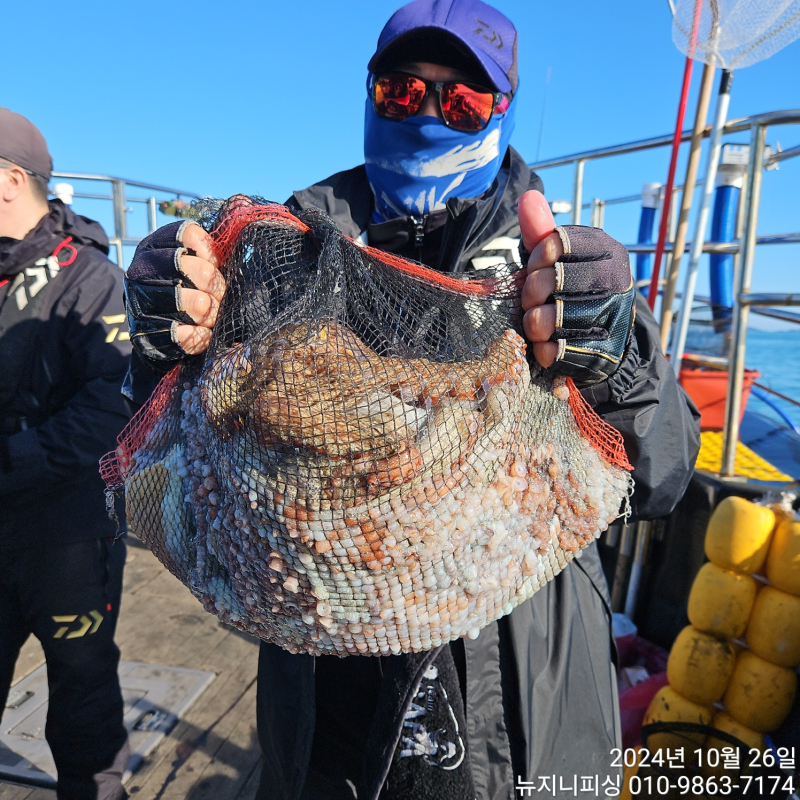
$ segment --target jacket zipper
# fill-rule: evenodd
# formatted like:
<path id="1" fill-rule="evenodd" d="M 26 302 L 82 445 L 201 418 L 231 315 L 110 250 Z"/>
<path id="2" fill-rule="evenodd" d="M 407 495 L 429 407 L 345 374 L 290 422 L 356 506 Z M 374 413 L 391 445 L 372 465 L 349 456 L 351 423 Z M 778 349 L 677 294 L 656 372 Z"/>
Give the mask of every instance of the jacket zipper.
<path id="1" fill-rule="evenodd" d="M 424 239 L 424 217 L 419 217 L 411 216 L 410 218 L 414 227 L 415 241 L 415 245 L 417 249 L 422 250 Z"/>

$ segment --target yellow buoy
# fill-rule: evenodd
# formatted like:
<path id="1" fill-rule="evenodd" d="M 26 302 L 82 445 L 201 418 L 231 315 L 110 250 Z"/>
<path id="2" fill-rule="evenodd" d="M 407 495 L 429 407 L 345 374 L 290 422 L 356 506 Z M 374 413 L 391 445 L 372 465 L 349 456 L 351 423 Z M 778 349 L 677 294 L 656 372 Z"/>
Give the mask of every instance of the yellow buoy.
<path id="1" fill-rule="evenodd" d="M 713 717 L 713 707 L 695 703 L 683 697 L 670 686 L 665 686 L 654 697 L 647 710 L 643 721 L 644 725 L 656 722 L 687 722 L 707 725 Z M 652 754 L 655 750 L 671 751 L 694 744 L 701 745 L 706 736 L 699 732 L 676 732 L 674 733 L 659 733 L 648 736 L 647 747 Z"/>
<path id="2" fill-rule="evenodd" d="M 736 758 L 732 759 L 732 764 L 727 763 L 722 749 L 736 747 L 727 740 L 709 735 L 704 746 L 702 773 L 705 777 L 714 777 L 720 779 L 727 775 L 735 781 L 736 775 L 742 775 L 750 773 L 746 766 L 754 759 L 749 757 L 744 759 L 740 750 L 736 754 Z M 713 727 L 734 737 L 749 750 L 754 749 L 762 752 L 764 748 L 764 737 L 762 733 L 750 729 L 738 722 L 726 712 L 718 712 L 711 723 Z M 737 772 L 731 772 L 735 763 L 738 763 Z"/>
<path id="3" fill-rule="evenodd" d="M 684 628 L 677 637 L 671 649 L 667 665 L 667 676 L 670 686 L 685 699 L 704 706 L 718 701 L 723 695 L 734 668 L 735 655 L 729 643 L 697 629 L 690 625 Z"/>
<path id="4" fill-rule="evenodd" d="M 731 716 L 740 723 L 756 731 L 767 732 L 775 730 L 785 719 L 791 709 L 796 692 L 797 678 L 792 669 L 769 663 L 749 650 L 745 650 L 738 656 L 735 667 L 724 696 L 724 705 Z"/>
<path id="5" fill-rule="evenodd" d="M 707 557 L 718 566 L 751 574 L 760 570 L 766 558 L 769 546 L 771 533 L 775 523 L 775 514 L 770 508 L 758 505 L 739 497 L 732 496 L 724 499 L 716 508 L 709 521 L 705 538 L 705 552 Z"/>
<path id="6" fill-rule="evenodd" d="M 716 729 L 733 736 L 748 747 L 763 750 L 764 744 L 764 737 L 763 733 L 753 730 L 740 723 L 728 713 L 721 711 L 716 714 L 711 725 Z M 709 736 L 706 743 L 706 749 L 714 748 L 718 750 L 731 746 L 727 741 Z"/>
<path id="7" fill-rule="evenodd" d="M 800 598 L 770 586 L 766 586 L 758 593 L 747 629 L 746 638 L 749 647 L 755 654 L 772 663 L 785 667 L 794 667 L 800 664 Z"/>
<path id="8" fill-rule="evenodd" d="M 800 522 L 783 515 L 776 527 L 766 564 L 766 574 L 772 585 L 784 591 L 794 595 L 800 595 Z"/>
<path id="9" fill-rule="evenodd" d="M 709 561 L 700 569 L 693 583 L 688 600 L 688 617 L 693 626 L 702 631 L 726 639 L 736 639 L 744 634 L 757 592 L 756 582 L 751 576 L 725 569 Z"/>

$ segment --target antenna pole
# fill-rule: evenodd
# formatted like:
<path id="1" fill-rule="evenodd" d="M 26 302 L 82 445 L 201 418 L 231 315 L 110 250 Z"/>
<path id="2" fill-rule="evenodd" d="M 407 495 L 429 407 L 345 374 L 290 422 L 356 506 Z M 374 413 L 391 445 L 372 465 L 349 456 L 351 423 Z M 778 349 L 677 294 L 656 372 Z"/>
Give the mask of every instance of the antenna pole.
<path id="1" fill-rule="evenodd" d="M 549 83 L 550 85 L 551 67 L 548 67 L 547 72 L 545 86 L 543 96 L 543 102 L 538 139 L 536 154 L 536 161 L 539 160 L 545 120 Z"/>

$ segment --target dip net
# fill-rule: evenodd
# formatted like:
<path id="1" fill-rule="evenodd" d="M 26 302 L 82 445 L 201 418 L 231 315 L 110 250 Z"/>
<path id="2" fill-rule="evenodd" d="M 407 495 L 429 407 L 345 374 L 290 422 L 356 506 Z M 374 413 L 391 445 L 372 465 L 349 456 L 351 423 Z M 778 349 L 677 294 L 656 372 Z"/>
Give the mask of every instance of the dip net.
<path id="1" fill-rule="evenodd" d="M 695 59 L 730 70 L 745 68 L 770 57 L 800 36 L 800 0 L 676 0 L 672 34 L 674 43 L 683 54 Z M 692 46 L 693 23 L 699 9 L 699 19 L 696 31 L 696 43 Z M 696 10 L 696 3 L 701 3 L 701 8 Z"/>
<path id="2" fill-rule="evenodd" d="M 124 490 L 129 527 L 211 612 L 227 622 L 296 653 L 381 654 L 423 651 L 462 636 L 475 637 L 487 623 L 509 612 L 557 574 L 618 515 L 632 487 L 621 436 L 596 416 L 569 380 L 548 378 L 531 365 L 521 333 L 520 287 L 525 273 L 519 265 L 503 265 L 487 278 L 472 280 L 447 275 L 357 244 L 346 237 L 319 211 L 291 214 L 285 207 L 240 196 L 199 206 L 199 221 L 212 235 L 227 288 L 208 351 L 172 370 L 121 436 L 118 449 L 103 460 L 102 472 L 110 489 Z"/>

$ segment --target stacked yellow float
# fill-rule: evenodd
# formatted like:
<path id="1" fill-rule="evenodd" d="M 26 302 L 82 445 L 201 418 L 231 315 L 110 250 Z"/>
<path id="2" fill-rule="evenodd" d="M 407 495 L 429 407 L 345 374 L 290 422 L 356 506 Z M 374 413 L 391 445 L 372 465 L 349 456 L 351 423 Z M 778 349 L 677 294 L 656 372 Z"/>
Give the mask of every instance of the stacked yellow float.
<path id="1" fill-rule="evenodd" d="M 734 496 L 721 501 L 711 518 L 705 536 L 705 552 L 710 561 L 700 569 L 691 589 L 687 608 L 690 624 L 679 634 L 671 650 L 667 667 L 668 685 L 655 696 L 645 716 L 644 724 L 660 721 L 692 722 L 709 725 L 732 735 L 750 747 L 763 748 L 763 735 L 779 727 L 793 705 L 797 684 L 794 668 L 800 663 L 800 523 L 791 515 Z M 705 738 L 663 734 L 649 738 L 648 749 L 685 747 L 695 739 L 700 746 Z M 725 743 L 711 738 L 705 746 L 720 749 Z M 725 711 L 715 711 L 714 703 L 724 703 Z M 748 647 L 740 644 L 743 636 Z"/>

